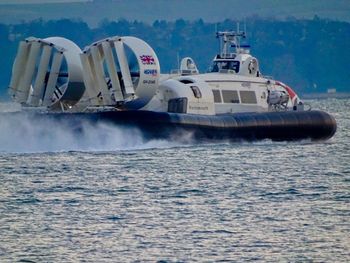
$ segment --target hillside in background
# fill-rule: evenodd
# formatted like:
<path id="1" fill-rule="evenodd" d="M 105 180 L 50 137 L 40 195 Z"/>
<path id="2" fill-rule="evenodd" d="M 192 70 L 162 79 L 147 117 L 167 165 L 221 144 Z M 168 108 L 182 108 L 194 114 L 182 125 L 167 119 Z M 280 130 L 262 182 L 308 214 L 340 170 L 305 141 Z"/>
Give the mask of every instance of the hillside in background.
<path id="1" fill-rule="evenodd" d="M 174 21 L 180 18 L 190 21 L 201 19 L 207 22 L 219 22 L 228 19 L 242 20 L 247 17 L 256 16 L 267 18 L 282 19 L 287 19 L 290 17 L 294 17 L 298 19 L 311 19 L 316 15 L 323 18 L 350 22 L 350 4 L 349 0 L 287 0 L 280 1 L 274 0 L 223 0 L 218 1 L 212 0 L 129 0 L 78 0 L 65 0 L 66 3 L 51 3 L 47 0 L 0 0 L 0 2 L 7 3 L 0 6 L 0 23 L 11 24 L 38 19 L 49 20 L 66 18 L 71 19 L 80 19 L 92 27 L 97 27 L 102 19 L 108 19 L 113 21 L 123 19 L 132 21 L 136 19 L 143 22 L 152 23 L 157 19 L 161 20 Z"/>
<path id="2" fill-rule="evenodd" d="M 347 63 L 350 59 L 350 23 L 333 21 L 316 17 L 310 20 L 301 20 L 291 19 L 284 21 L 272 19 L 264 19 L 255 17 L 246 20 L 248 35 L 247 42 L 252 45 L 251 53 L 259 59 L 261 68 L 263 74 L 272 76 L 288 84 L 301 93 L 324 92 L 330 88 L 335 88 L 339 91 L 350 91 L 350 76 Z M 12 25 L 0 24 L 0 53 L 1 57 L 0 70 L 0 94 L 4 95 L 10 79 L 12 65 L 17 49 L 18 42 L 29 36 L 33 36 L 43 38 L 51 36 L 60 36 L 68 38 L 78 44 L 81 48 L 95 41 L 109 36 L 120 35 L 130 35 L 138 37 L 146 41 L 155 49 L 161 64 L 161 71 L 165 73 L 177 67 L 177 53 L 182 57 L 189 56 L 194 59 L 201 72 L 206 71 L 211 61 L 218 50 L 218 42 L 215 38 L 215 29 L 224 30 L 236 28 L 236 21 L 226 20 L 220 23 L 207 23 L 202 20 L 190 21 L 179 19 L 173 22 L 158 20 L 150 24 L 135 21 L 131 22 L 126 20 L 112 21 L 105 20 L 96 28 L 90 28 L 87 23 L 75 20 L 62 19 L 50 21 L 39 20 Z"/>

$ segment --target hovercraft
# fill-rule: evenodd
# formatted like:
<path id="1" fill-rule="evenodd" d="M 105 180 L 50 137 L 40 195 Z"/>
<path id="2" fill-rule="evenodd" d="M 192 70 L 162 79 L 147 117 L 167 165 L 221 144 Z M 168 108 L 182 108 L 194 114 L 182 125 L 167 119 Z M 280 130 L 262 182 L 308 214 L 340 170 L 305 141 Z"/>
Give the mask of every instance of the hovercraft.
<path id="1" fill-rule="evenodd" d="M 195 139 L 232 140 L 259 140 L 263 139 L 282 140 L 298 140 L 302 139 L 323 140 L 331 138 L 336 133 L 336 120 L 326 112 L 310 110 L 292 89 L 282 82 L 263 76 L 259 68 L 259 61 L 249 53 L 249 46 L 240 44 L 241 38 L 245 38 L 245 32 L 224 31 L 216 33 L 221 45 L 220 53 L 215 56 L 209 72 L 200 74 L 194 61 L 189 57 L 182 59 L 179 69 L 168 74 L 161 74 L 159 61 L 155 52 L 147 43 L 140 39 L 128 36 L 124 37 L 115 36 L 98 41 L 86 47 L 82 50 L 70 40 L 59 37 L 53 37 L 42 39 L 32 37 L 20 42 L 13 66 L 9 89 L 12 99 L 21 105 L 21 110 L 18 114 L 28 114 L 37 120 L 52 119 L 76 125 L 85 120 L 94 124 L 106 122 L 121 126 L 138 128 L 146 138 L 170 138 L 179 133 L 191 133 Z"/>

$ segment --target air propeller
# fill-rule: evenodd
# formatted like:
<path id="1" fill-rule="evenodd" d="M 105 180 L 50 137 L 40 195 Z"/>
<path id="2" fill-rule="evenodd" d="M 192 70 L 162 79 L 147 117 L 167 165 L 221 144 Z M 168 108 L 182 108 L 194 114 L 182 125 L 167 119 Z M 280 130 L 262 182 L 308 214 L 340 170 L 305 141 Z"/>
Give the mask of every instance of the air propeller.
<path id="1" fill-rule="evenodd" d="M 83 81 L 83 75 L 79 55 L 81 51 L 79 47 L 71 41 L 67 39 L 59 37 L 54 37 L 42 39 L 32 37 L 20 42 L 12 72 L 12 76 L 9 88 L 11 95 L 15 101 L 23 105 L 37 107 L 44 106 L 53 109 L 66 109 L 71 107 L 79 101 L 85 91 L 85 87 Z"/>
<path id="2" fill-rule="evenodd" d="M 89 100 L 89 105 L 103 106 L 110 106 L 122 104 L 126 107 L 133 108 L 141 108 L 154 96 L 158 83 L 160 67 L 158 59 L 154 51 L 146 42 L 134 37 L 120 37 L 116 36 L 101 40 L 86 47 L 80 56 L 84 73 L 84 82 L 87 89 L 87 96 Z"/>

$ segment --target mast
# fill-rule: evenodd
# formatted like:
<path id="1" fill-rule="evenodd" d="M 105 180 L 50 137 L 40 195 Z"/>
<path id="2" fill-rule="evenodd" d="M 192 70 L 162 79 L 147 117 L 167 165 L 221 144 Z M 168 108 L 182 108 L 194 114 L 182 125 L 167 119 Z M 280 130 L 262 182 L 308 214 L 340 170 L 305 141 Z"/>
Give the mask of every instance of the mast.
<path id="1" fill-rule="evenodd" d="M 242 52 L 241 51 L 240 38 L 246 38 L 246 32 L 244 31 L 240 31 L 239 28 L 239 23 L 237 26 L 237 31 L 218 31 L 216 34 L 217 38 L 221 39 L 220 40 L 220 47 L 222 47 L 220 54 L 221 58 L 231 58 L 233 55 L 235 53 L 237 54 Z M 229 52 L 231 47 L 235 48 L 235 52 L 233 52 Z"/>

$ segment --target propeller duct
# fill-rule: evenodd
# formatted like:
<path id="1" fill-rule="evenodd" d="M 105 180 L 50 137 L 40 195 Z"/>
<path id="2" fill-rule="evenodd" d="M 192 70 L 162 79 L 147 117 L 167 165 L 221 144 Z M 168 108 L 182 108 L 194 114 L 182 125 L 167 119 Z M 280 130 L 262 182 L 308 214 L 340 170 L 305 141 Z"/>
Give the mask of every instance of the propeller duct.
<path id="1" fill-rule="evenodd" d="M 67 39 L 59 37 L 54 37 L 42 39 L 32 37 L 20 42 L 14 64 L 13 64 L 11 81 L 9 88 L 10 94 L 16 102 L 26 105 L 35 107 L 42 106 L 52 109 L 64 109 L 69 108 L 76 104 L 81 98 L 85 90 L 83 75 L 79 54 L 81 51 L 79 47 L 71 41 Z"/>
<path id="2" fill-rule="evenodd" d="M 87 88 L 86 92 L 90 105 L 101 105 L 108 106 L 115 105 L 122 103 L 124 107 L 137 109 L 145 106 L 154 95 L 158 84 L 160 68 L 158 59 L 154 51 L 147 43 L 140 39 L 133 37 L 120 37 L 116 36 L 98 41 L 85 48 L 80 57 L 84 73 L 84 83 Z"/>

